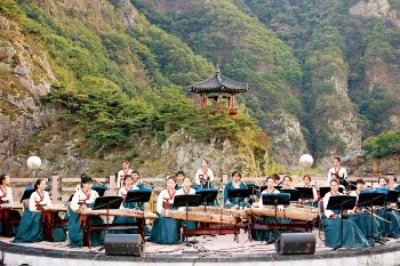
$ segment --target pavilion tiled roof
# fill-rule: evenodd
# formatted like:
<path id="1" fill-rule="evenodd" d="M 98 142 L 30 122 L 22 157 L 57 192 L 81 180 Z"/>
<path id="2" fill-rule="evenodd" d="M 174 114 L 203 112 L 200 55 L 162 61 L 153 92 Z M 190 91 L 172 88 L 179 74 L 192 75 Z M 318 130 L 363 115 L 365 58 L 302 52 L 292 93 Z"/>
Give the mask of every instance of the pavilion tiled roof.
<path id="1" fill-rule="evenodd" d="M 219 92 L 219 91 L 232 93 L 237 94 L 242 93 L 248 90 L 248 83 L 238 82 L 233 80 L 221 74 L 218 64 L 217 66 L 215 75 L 208 79 L 198 82 L 193 83 L 189 88 L 189 91 L 196 93 L 200 93 Z"/>

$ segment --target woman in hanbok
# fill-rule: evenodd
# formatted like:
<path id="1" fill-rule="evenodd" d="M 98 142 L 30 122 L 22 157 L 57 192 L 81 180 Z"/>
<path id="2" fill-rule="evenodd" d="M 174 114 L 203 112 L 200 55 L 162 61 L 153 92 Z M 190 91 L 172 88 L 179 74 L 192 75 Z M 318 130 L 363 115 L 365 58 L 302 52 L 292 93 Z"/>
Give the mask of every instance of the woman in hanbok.
<path id="1" fill-rule="evenodd" d="M 313 198 L 302 201 L 305 205 L 310 206 L 317 207 L 318 205 L 318 194 L 316 188 L 311 183 L 312 179 L 310 175 L 304 175 L 303 178 L 303 187 L 308 188 L 312 188 L 313 194 Z"/>
<path id="2" fill-rule="evenodd" d="M 274 230 L 253 230 L 253 232 L 252 232 L 254 240 L 259 241 L 266 241 L 271 242 L 275 240 Z M 276 194 L 280 193 L 279 190 L 275 189 L 275 185 L 274 178 L 270 176 L 266 178 L 267 187 L 262 193 L 259 202 L 259 208 L 264 208 L 263 199 L 263 195 L 268 194 Z M 262 223 L 266 223 L 271 224 L 275 223 L 275 217 L 263 216 L 262 217 Z M 278 217 L 278 224 L 280 220 Z M 279 232 L 278 230 L 278 236 L 276 237 L 279 237 Z"/>
<path id="3" fill-rule="evenodd" d="M 197 172 L 195 176 L 195 183 L 200 186 L 204 189 L 208 188 L 212 188 L 214 187 L 213 183 L 214 179 L 214 175 L 211 169 L 208 168 L 208 160 L 204 159 L 203 158 L 201 165 L 202 166 Z"/>
<path id="4" fill-rule="evenodd" d="M 365 190 L 365 181 L 362 179 L 357 179 L 355 183 L 356 183 L 356 190 L 351 192 L 350 195 L 357 197 L 356 204 L 354 208 L 351 212 L 351 216 L 358 226 L 371 245 L 376 241 L 382 242 L 386 242 L 386 239 L 382 235 L 382 229 L 379 222 L 377 218 L 373 217 L 374 229 L 373 228 L 374 236 L 371 235 L 372 230 L 371 229 L 372 224 L 371 221 L 371 217 L 369 213 L 365 213 L 366 207 L 364 206 L 358 206 L 358 202 L 361 191 Z"/>
<path id="5" fill-rule="evenodd" d="M 136 186 L 132 185 L 133 181 L 133 179 L 131 175 L 127 175 L 124 179 L 124 184 L 125 184 L 119 191 L 119 196 L 123 197 L 123 201 L 122 204 L 121 209 L 136 209 L 137 205 L 136 202 L 126 202 L 127 196 L 129 191 L 133 190 L 137 190 L 140 189 Z M 114 219 L 113 224 L 135 223 L 137 222 L 136 218 L 132 217 L 128 217 L 116 216 Z M 133 229 L 129 230 L 116 230 L 112 232 L 115 234 L 133 234 L 137 233 L 137 230 Z"/>
<path id="6" fill-rule="evenodd" d="M 336 179 L 331 179 L 330 184 L 331 191 L 326 194 L 323 199 L 324 209 L 323 222 L 325 229 L 325 245 L 329 247 L 338 247 L 341 243 L 341 220 L 339 216 L 340 211 L 336 210 L 328 210 L 327 208 L 329 200 L 332 196 L 344 195 L 338 191 L 339 185 L 339 181 Z M 364 235 L 351 216 L 343 220 L 343 246 L 350 247 L 366 247 L 370 246 L 370 244 Z"/>
<path id="7" fill-rule="evenodd" d="M 400 237 L 400 216 L 398 211 L 394 209 L 390 208 L 392 204 L 387 204 L 386 217 L 385 214 L 385 210 L 382 208 L 376 210 L 376 215 L 377 215 L 391 222 L 389 223 L 388 223 L 382 220 L 379 220 L 380 226 L 382 228 L 382 232 L 387 234 L 389 236 L 396 238 Z M 388 179 L 385 177 L 379 177 L 378 180 L 378 188 L 382 190 L 389 190 L 388 185 Z"/>
<path id="8" fill-rule="evenodd" d="M 12 189 L 9 186 L 10 182 L 10 178 L 6 174 L 2 174 L 0 177 L 0 205 L 3 204 L 9 204 L 13 203 Z M 10 215 L 11 213 L 11 219 L 17 219 L 21 218 L 21 216 L 17 210 L 11 210 Z M 18 231 L 18 224 L 11 224 L 11 235 L 15 236 Z M 4 221 L 0 220 L 0 235 L 3 235 L 3 222 Z"/>
<path id="9" fill-rule="evenodd" d="M 83 242 L 84 230 L 80 224 L 80 219 L 81 213 L 88 209 L 93 208 L 95 201 L 99 196 L 97 192 L 91 189 L 93 182 L 92 178 L 86 176 L 81 179 L 81 189 L 75 193 L 70 203 L 71 211 L 68 227 L 69 236 L 70 244 L 67 246 L 74 247 L 82 247 L 84 243 Z M 90 240 L 92 246 L 100 246 L 104 244 L 104 237 L 105 233 L 102 231 L 90 232 Z M 99 216 L 90 216 L 90 221 L 92 225 L 104 224 L 103 219 Z"/>
<path id="10" fill-rule="evenodd" d="M 44 240 L 44 227 L 42 221 L 43 212 L 39 209 L 51 206 L 51 202 L 49 197 L 49 193 L 45 191 L 46 187 L 46 181 L 42 179 L 38 179 L 35 184 L 35 191 L 31 195 L 29 201 L 29 208 L 24 211 L 22 218 L 20 222 L 18 232 L 13 242 L 16 243 L 30 243 L 39 242 Z M 66 234 L 63 227 L 54 227 L 53 232 L 55 242 L 62 242 L 66 240 Z M 61 218 L 57 215 L 55 219 L 60 220 Z"/>
<path id="11" fill-rule="evenodd" d="M 182 171 L 178 171 L 176 175 L 177 185 L 177 190 L 181 189 L 184 185 L 185 173 Z"/>
<path id="12" fill-rule="evenodd" d="M 176 209 L 173 204 L 176 193 L 176 181 L 175 177 L 168 177 L 167 182 L 167 189 L 162 191 L 159 195 L 157 202 L 157 212 L 158 218 L 154 221 L 153 226 L 151 233 L 150 241 L 154 243 L 167 244 L 171 244 L 178 243 L 179 239 L 178 231 L 180 221 L 175 219 L 169 218 L 163 218 L 162 213 L 163 209 Z"/>
<path id="13" fill-rule="evenodd" d="M 192 183 L 192 181 L 190 177 L 184 177 L 183 185 L 182 188 L 178 189 L 176 193 L 176 195 L 192 195 L 196 194 L 196 190 L 191 187 Z M 188 229 L 192 229 L 196 228 L 196 222 L 194 221 L 188 221 Z M 182 221 L 182 226 L 185 227 L 186 223 L 186 221 Z"/>
<path id="14" fill-rule="evenodd" d="M 131 174 L 133 170 L 129 168 L 130 164 L 129 165 L 129 161 L 125 160 L 124 159 L 121 163 L 122 169 L 118 172 L 117 179 L 117 188 L 121 188 L 123 185 L 123 183 L 124 177 Z"/>
<path id="15" fill-rule="evenodd" d="M 293 180 L 292 181 L 292 177 L 288 176 L 285 176 L 283 179 L 283 187 L 282 185 L 281 189 L 290 190 L 295 189 L 291 184 Z"/>
<path id="16" fill-rule="evenodd" d="M 224 208 L 231 208 L 240 204 L 239 208 L 240 207 L 245 207 L 249 208 L 250 206 L 249 202 L 249 198 L 229 198 L 228 195 L 228 191 L 234 189 L 247 189 L 247 185 L 244 183 L 240 181 L 242 176 L 240 172 L 238 171 L 234 171 L 231 176 L 232 176 L 232 181 L 226 184 L 224 191 Z"/>

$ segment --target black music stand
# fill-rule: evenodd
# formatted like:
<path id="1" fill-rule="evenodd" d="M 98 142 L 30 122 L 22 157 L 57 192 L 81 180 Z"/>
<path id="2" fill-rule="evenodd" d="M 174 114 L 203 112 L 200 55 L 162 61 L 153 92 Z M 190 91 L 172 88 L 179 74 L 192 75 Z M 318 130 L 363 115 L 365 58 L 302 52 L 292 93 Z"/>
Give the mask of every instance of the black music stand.
<path id="1" fill-rule="evenodd" d="M 239 210 L 240 208 L 240 204 L 243 199 L 244 198 L 248 198 L 250 196 L 251 192 L 251 190 L 247 188 L 246 189 L 242 189 L 240 188 L 238 189 L 232 189 L 228 190 L 228 198 L 239 198 Z"/>
<path id="2" fill-rule="evenodd" d="M 290 194 L 290 201 L 293 202 L 297 202 L 299 199 L 299 192 L 295 189 L 282 189 L 281 188 L 280 193 L 286 193 Z"/>
<path id="3" fill-rule="evenodd" d="M 320 196 L 318 197 L 322 198 L 326 195 L 325 194 L 331 191 L 330 186 L 323 186 L 319 188 L 320 194 Z M 343 193 L 344 189 L 343 191 L 343 187 L 339 187 L 338 191 L 341 193 Z"/>
<path id="4" fill-rule="evenodd" d="M 133 202 L 137 203 L 136 209 L 140 209 L 140 208 L 144 209 L 142 203 L 147 202 L 149 202 L 151 197 L 152 191 L 151 189 L 144 189 L 142 190 L 138 189 L 134 189 L 136 190 L 131 190 L 127 192 L 127 196 L 126 197 L 125 202 Z"/>
<path id="5" fill-rule="evenodd" d="M 206 209 L 207 205 L 208 205 L 216 200 L 219 190 L 220 189 L 198 189 L 200 190 L 196 190 L 196 195 L 201 195 L 201 201 L 204 206 L 204 211 L 206 211 Z"/>
<path id="6" fill-rule="evenodd" d="M 190 246 L 188 239 L 188 207 L 196 207 L 202 204 L 201 203 L 202 196 L 198 194 L 189 194 L 187 195 L 176 195 L 174 199 L 174 206 L 179 207 L 186 207 L 186 246 Z"/>
<path id="7" fill-rule="evenodd" d="M 276 242 L 277 238 L 277 206 L 280 205 L 286 205 L 290 204 L 290 194 L 286 193 L 284 193 L 268 194 L 270 193 L 262 195 L 263 206 L 264 205 L 270 205 L 274 206 L 275 210 L 275 215 L 274 236 L 274 240 L 272 240 L 268 241 L 268 244 L 275 242 Z"/>
<path id="8" fill-rule="evenodd" d="M 386 198 L 386 203 L 396 203 L 396 208 L 399 201 L 398 200 L 399 192 L 395 190 L 393 191 L 389 190 L 387 195 Z M 384 211 L 384 218 L 386 221 L 387 208 L 387 204 L 385 204 Z M 387 231 L 387 224 L 385 221 L 385 234 L 386 238 L 388 236 Z"/>
<path id="9" fill-rule="evenodd" d="M 107 191 L 107 186 L 92 186 L 92 188 L 91 189 L 95 191 L 99 194 L 100 197 L 103 197 L 104 196 L 106 189 Z"/>
<path id="10" fill-rule="evenodd" d="M 383 242 L 377 241 L 374 236 L 374 221 L 373 217 L 374 211 L 374 206 L 381 206 L 385 205 L 385 203 L 386 193 L 380 193 L 373 192 L 369 193 L 360 193 L 358 201 L 358 206 L 370 206 L 371 208 L 370 212 L 371 222 L 371 237 L 374 238 L 375 242 L 379 242 L 379 243 L 383 244 Z"/>
<path id="11" fill-rule="evenodd" d="M 314 198 L 313 187 L 296 187 L 297 192 L 298 191 L 303 202 L 307 199 L 312 199 L 313 202 L 314 200 Z"/>
<path id="12" fill-rule="evenodd" d="M 339 195 L 337 196 L 332 196 L 329 198 L 328 205 L 325 209 L 332 210 L 340 210 L 341 226 L 341 244 L 332 250 L 336 250 L 342 247 L 343 247 L 343 210 L 353 210 L 357 199 L 357 197 L 355 196 Z"/>
<path id="13" fill-rule="evenodd" d="M 119 209 L 123 200 L 123 197 L 119 196 L 103 196 L 105 197 L 100 197 L 96 198 L 94 205 L 93 210 L 106 209 L 107 209 L 107 233 L 109 230 L 108 231 L 109 223 L 109 209 Z"/>

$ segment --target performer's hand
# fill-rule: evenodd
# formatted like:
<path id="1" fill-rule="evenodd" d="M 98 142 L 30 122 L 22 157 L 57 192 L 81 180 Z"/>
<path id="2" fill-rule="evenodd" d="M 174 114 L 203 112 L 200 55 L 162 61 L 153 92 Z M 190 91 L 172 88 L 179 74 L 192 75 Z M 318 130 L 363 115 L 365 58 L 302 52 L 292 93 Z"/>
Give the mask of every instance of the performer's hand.
<path id="1" fill-rule="evenodd" d="M 87 205 L 81 205 L 81 209 L 80 207 L 81 210 L 86 210 L 87 209 Z"/>
<path id="2" fill-rule="evenodd" d="M 335 219 L 339 217 L 335 214 L 332 215 L 328 218 Z"/>
<path id="3" fill-rule="evenodd" d="M 206 184 L 206 182 L 204 181 L 202 181 L 202 185 L 205 186 Z"/>
<path id="4" fill-rule="evenodd" d="M 230 201 L 226 201 L 225 205 L 226 204 L 227 205 L 231 205 L 231 202 Z"/>
<path id="5" fill-rule="evenodd" d="M 244 199 L 244 203 L 248 203 L 248 199 Z"/>

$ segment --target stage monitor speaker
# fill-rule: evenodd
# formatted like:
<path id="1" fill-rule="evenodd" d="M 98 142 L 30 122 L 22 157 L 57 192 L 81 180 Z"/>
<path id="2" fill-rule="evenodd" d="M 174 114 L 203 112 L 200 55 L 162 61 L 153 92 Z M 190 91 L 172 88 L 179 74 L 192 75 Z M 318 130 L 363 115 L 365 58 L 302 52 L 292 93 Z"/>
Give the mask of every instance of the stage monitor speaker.
<path id="1" fill-rule="evenodd" d="M 144 243 L 142 238 L 140 234 L 107 234 L 105 237 L 104 244 L 105 252 L 107 256 L 127 256 L 144 257 Z"/>
<path id="2" fill-rule="evenodd" d="M 316 247 L 316 239 L 314 233 L 282 233 L 276 244 L 276 250 L 282 255 L 310 254 L 314 254 Z"/>

